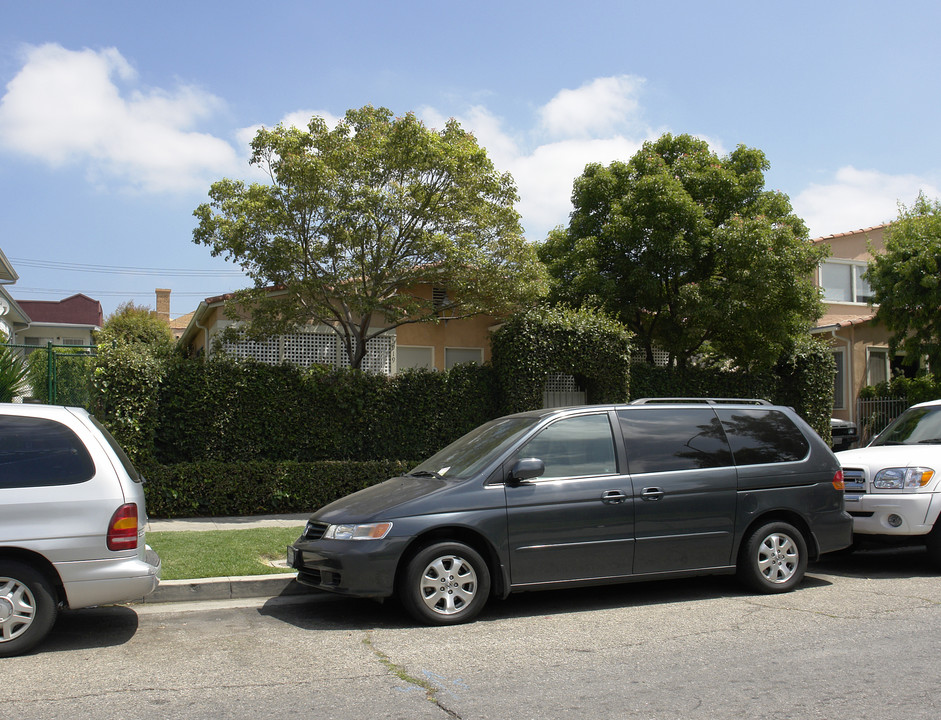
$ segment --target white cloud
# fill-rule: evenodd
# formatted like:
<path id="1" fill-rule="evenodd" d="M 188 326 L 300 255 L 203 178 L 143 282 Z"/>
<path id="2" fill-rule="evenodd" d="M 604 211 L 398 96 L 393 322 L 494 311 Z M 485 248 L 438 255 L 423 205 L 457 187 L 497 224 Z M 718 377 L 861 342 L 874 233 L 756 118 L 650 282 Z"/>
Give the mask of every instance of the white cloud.
<path id="1" fill-rule="evenodd" d="M 644 80 L 628 76 L 598 79 L 575 90 L 563 90 L 537 111 L 538 127 L 536 133 L 515 136 L 506 129 L 501 119 L 482 106 L 474 106 L 456 118 L 466 130 L 471 131 L 499 170 L 510 172 L 517 184 L 520 200 L 517 205 L 528 239 L 542 241 L 554 226 L 567 224 L 572 209 L 571 196 L 574 181 L 589 163 L 609 164 L 616 160 L 626 161 L 639 150 L 644 141 L 657 137 L 660 133 L 642 126 L 636 96 Z M 426 107 L 419 113 L 424 122 L 431 127 L 441 128 L 448 118 L 435 109 Z M 535 134 L 542 138 L 527 142 Z"/>
<path id="2" fill-rule="evenodd" d="M 55 167 L 71 164 L 84 165 L 90 177 L 107 184 L 117 181 L 133 188 L 154 192 L 205 189 L 213 179 L 243 168 L 234 148 L 222 139 L 192 129 L 197 122 L 213 116 L 224 106 L 221 100 L 193 86 L 181 86 L 172 91 L 139 87 L 137 73 L 116 49 L 70 51 L 54 43 L 26 48 L 24 66 L 8 84 L 0 103 L 0 144 L 9 150 L 38 158 Z"/>
<path id="3" fill-rule="evenodd" d="M 831 183 L 811 184 L 791 200 L 795 211 L 808 225 L 811 237 L 847 232 L 889 222 L 897 218 L 899 201 L 908 206 L 914 202 L 920 190 L 930 197 L 941 197 L 941 190 L 929 180 L 912 175 L 891 175 L 872 170 L 859 170 L 851 166 L 838 169 Z"/>
<path id="4" fill-rule="evenodd" d="M 636 130 L 640 122 L 640 111 L 639 94 L 645 80 L 634 76 L 625 75 L 595 79 L 577 89 L 563 89 L 540 110 L 542 128 L 552 137 L 563 138 L 588 138 L 610 135 L 623 130 Z"/>

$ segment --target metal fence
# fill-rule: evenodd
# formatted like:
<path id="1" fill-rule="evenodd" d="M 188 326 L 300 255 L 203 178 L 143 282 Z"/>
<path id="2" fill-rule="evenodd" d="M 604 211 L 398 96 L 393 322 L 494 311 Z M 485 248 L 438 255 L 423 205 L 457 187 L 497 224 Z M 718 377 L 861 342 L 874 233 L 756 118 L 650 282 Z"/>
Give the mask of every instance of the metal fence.
<path id="1" fill-rule="evenodd" d="M 857 421 L 859 432 L 859 446 L 863 447 L 874 437 L 911 405 L 907 398 L 871 398 L 871 399 L 857 399 Z"/>
<path id="2" fill-rule="evenodd" d="M 23 361 L 28 365 L 30 371 L 25 385 L 22 389 L 21 395 L 45 403 L 84 407 L 90 407 L 93 357 L 96 353 L 97 346 L 56 345 L 50 342 L 44 346 L 11 344 L 4 344 L 9 348 Z M 37 353 L 41 354 L 38 358 L 33 355 Z"/>

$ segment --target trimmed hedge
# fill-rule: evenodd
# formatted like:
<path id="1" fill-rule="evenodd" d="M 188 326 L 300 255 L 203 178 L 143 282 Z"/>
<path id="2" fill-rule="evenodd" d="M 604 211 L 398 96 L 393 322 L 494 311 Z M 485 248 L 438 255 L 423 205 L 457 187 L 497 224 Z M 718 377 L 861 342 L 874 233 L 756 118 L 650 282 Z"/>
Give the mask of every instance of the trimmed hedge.
<path id="1" fill-rule="evenodd" d="M 272 366 L 256 362 L 239 362 L 219 356 L 207 362 L 175 359 L 161 385 L 159 421 L 155 438 L 155 457 L 162 464 L 213 460 L 231 462 L 258 460 L 309 462 L 321 460 L 391 460 L 426 457 L 480 424 L 500 414 L 493 370 L 490 366 L 462 365 L 445 372 L 413 370 L 391 377 L 357 371 L 315 367 L 307 370 L 291 365 Z"/>
<path id="2" fill-rule="evenodd" d="M 824 345 L 811 339 L 801 339 L 789 354 L 780 358 L 769 374 L 758 374 L 712 367 L 689 367 L 682 369 L 650 366 L 644 363 L 636 363 L 631 366 L 631 399 L 645 397 L 715 397 L 767 399 L 776 404 L 792 407 L 829 444 L 831 437 L 830 417 L 832 409 L 835 366 L 831 353 Z"/>
<path id="3" fill-rule="evenodd" d="M 208 461 L 170 465 L 149 465 L 141 469 L 147 479 L 144 488 L 148 512 L 153 517 L 239 516 L 270 513 L 297 513 L 312 512 L 343 496 L 401 474 L 417 464 L 403 461 L 382 461 L 360 462 L 327 461 L 307 463 L 288 461 L 253 461 L 233 463 Z"/>
<path id="4" fill-rule="evenodd" d="M 540 408 L 543 401 L 543 390 L 550 373 L 570 374 L 586 389 L 587 401 L 593 404 L 624 402 L 628 396 L 630 373 L 630 333 L 624 326 L 600 312 L 585 308 L 575 310 L 562 306 L 538 308 L 514 316 L 491 336 L 493 363 L 501 392 L 503 415 Z"/>

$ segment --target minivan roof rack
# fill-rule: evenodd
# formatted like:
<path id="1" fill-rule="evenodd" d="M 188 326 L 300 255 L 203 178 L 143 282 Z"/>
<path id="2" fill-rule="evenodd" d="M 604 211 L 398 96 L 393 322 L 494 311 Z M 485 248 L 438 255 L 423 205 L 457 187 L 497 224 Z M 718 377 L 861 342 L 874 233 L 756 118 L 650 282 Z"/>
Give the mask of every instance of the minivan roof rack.
<path id="1" fill-rule="evenodd" d="M 770 406 L 772 403 L 766 399 L 754 398 L 704 398 L 700 397 L 696 398 L 690 397 L 658 397 L 654 398 L 641 398 L 631 401 L 631 405 L 661 404 L 670 403 L 700 403 L 712 405 L 727 404 L 746 404 Z"/>

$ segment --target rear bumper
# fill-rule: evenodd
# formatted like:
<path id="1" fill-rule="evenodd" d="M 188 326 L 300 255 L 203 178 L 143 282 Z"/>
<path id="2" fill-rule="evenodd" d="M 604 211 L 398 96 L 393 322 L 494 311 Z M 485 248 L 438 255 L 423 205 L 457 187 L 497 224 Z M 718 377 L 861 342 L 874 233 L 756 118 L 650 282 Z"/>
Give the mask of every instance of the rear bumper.
<path id="1" fill-rule="evenodd" d="M 107 604 L 139 600 L 154 591 L 159 583 L 161 568 L 160 557 L 147 545 L 142 555 L 102 560 L 62 562 L 54 564 L 63 583 L 68 605 L 71 609 Z"/>
<path id="2" fill-rule="evenodd" d="M 817 517 L 813 527 L 813 531 L 820 555 L 841 550 L 851 545 L 853 540 L 853 519 L 848 512 L 844 511 L 839 513 L 829 513 L 825 517 Z"/>

